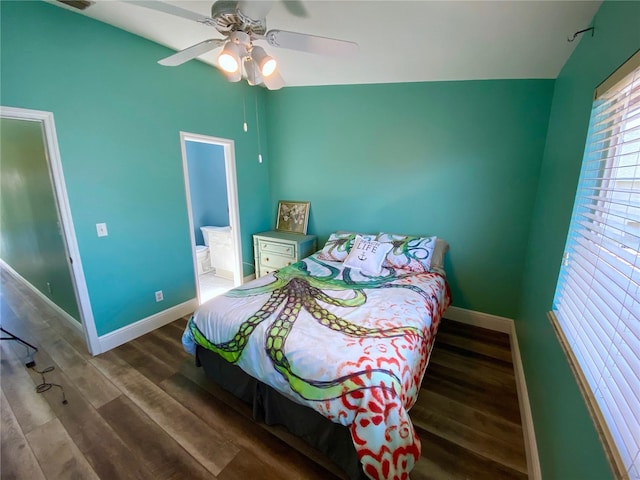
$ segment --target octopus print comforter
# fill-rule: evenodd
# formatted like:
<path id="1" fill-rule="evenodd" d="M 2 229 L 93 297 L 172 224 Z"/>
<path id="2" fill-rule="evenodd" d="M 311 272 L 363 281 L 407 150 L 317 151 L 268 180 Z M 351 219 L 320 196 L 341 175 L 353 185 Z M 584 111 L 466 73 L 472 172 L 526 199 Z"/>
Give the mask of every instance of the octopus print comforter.
<path id="1" fill-rule="evenodd" d="M 330 420 L 349 427 L 354 445 L 366 475 L 373 479 L 406 478 L 420 456 L 421 447 L 408 414 L 417 397 L 439 321 L 450 300 L 445 277 L 438 273 L 411 273 L 400 270 L 384 270 L 382 276 L 366 276 L 337 262 L 322 261 L 313 256 L 237 288 L 202 305 L 189 321 L 183 336 L 183 345 L 188 352 L 195 353 L 196 343 L 217 353 L 252 376 L 269 385 L 297 403 L 309 406 Z"/>

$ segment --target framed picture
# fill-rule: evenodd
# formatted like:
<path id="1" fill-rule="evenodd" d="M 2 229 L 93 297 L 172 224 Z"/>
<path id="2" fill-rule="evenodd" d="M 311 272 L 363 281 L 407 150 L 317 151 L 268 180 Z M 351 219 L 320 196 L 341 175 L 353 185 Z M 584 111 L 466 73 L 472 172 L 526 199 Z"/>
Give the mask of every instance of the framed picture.
<path id="1" fill-rule="evenodd" d="M 306 234 L 307 230 L 310 204 L 310 202 L 298 201 L 279 201 L 278 206 L 276 229 L 278 231 L 302 234 Z"/>

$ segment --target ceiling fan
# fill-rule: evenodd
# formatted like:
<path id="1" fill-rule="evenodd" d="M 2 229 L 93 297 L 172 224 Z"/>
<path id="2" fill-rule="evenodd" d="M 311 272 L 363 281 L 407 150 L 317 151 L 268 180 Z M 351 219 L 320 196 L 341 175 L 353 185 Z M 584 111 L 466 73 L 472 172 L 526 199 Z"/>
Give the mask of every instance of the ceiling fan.
<path id="1" fill-rule="evenodd" d="M 289 49 L 316 54 L 335 55 L 344 55 L 356 53 L 359 45 L 353 42 L 306 34 L 280 30 L 266 30 L 266 16 L 274 2 L 262 0 L 242 0 L 238 1 L 218 0 L 212 4 L 210 17 L 161 1 L 128 1 L 134 4 L 197 22 L 214 28 L 225 37 L 208 39 L 184 49 L 158 61 L 163 66 L 177 66 L 219 47 L 223 47 L 218 57 L 218 65 L 227 79 L 232 82 L 237 82 L 242 78 L 243 68 L 249 85 L 263 85 L 272 91 L 280 88 L 285 84 L 278 71 L 277 61 L 272 57 L 259 45 L 253 43 L 263 41 L 273 47 Z M 296 2 L 286 2 L 288 10 L 298 16 L 304 16 L 304 9 L 296 6 Z"/>

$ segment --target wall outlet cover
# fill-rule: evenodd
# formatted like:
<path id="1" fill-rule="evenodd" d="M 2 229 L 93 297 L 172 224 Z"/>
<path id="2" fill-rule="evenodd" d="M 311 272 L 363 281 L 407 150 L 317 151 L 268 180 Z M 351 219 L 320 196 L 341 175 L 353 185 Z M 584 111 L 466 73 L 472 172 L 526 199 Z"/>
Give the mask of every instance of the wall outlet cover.
<path id="1" fill-rule="evenodd" d="M 98 237 L 101 237 L 108 236 L 108 232 L 106 223 L 97 223 L 96 226 L 97 233 Z"/>

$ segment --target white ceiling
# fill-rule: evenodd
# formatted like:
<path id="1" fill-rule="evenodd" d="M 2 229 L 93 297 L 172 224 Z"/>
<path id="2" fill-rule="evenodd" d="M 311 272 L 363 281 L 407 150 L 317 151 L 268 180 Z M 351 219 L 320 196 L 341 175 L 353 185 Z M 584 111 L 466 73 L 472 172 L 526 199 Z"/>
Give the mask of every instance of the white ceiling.
<path id="1" fill-rule="evenodd" d="M 288 86 L 432 81 L 447 80 L 537 78 L 556 78 L 578 41 L 566 42 L 577 31 L 588 27 L 602 1 L 333 1 L 301 0 L 308 14 L 304 17 L 294 16 L 280 0 L 275 3 L 267 16 L 267 29 L 279 29 L 355 41 L 360 47 L 357 55 L 347 58 L 323 56 L 276 48 L 264 44 L 266 51 L 277 59 L 281 74 Z M 98 1 L 83 12 L 52 1 L 57 5 L 110 24 L 178 51 L 209 38 L 222 38 L 215 28 L 121 1 Z M 212 1 L 176 1 L 168 2 L 209 17 Z M 219 49 L 198 58 L 215 66 Z M 159 58 L 149 58 L 151 63 Z"/>

